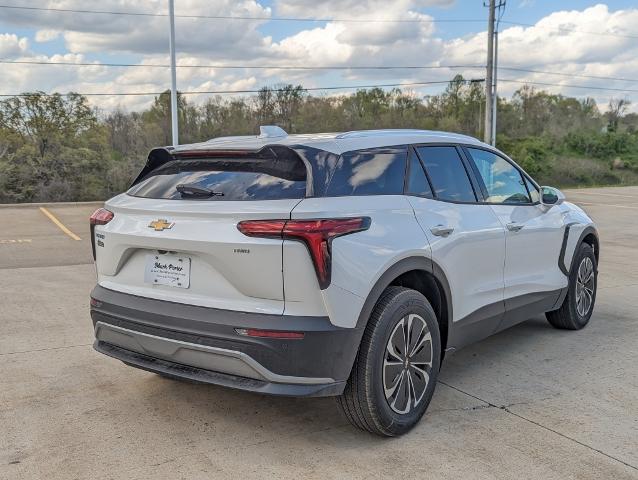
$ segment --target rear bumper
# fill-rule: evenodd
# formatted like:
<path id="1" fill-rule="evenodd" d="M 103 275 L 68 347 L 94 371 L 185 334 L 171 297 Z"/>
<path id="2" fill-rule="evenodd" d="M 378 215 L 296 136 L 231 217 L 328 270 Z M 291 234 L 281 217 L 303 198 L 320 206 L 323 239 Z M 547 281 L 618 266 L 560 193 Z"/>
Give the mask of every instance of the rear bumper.
<path id="1" fill-rule="evenodd" d="M 171 376 L 269 394 L 296 396 L 327 396 L 340 394 L 343 390 L 356 354 L 362 333 L 359 329 L 346 329 L 333 326 L 327 317 L 295 317 L 283 315 L 254 314 L 186 305 L 134 296 L 105 289 L 97 285 L 91 295 L 96 301 L 91 310 L 96 339 L 94 347 L 97 351 L 118 359 L 129 365 Z M 304 339 L 280 339 L 245 337 L 236 333 L 235 328 L 255 328 L 271 330 L 290 330 L 304 333 Z"/>

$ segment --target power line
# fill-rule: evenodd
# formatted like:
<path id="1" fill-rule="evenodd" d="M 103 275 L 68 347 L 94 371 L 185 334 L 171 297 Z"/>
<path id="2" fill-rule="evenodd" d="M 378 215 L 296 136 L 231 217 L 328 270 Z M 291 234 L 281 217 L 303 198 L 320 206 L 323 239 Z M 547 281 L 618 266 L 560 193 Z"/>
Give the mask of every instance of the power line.
<path id="1" fill-rule="evenodd" d="M 275 65 L 271 66 L 263 65 L 222 65 L 213 64 L 209 65 L 178 65 L 177 68 L 202 68 L 225 69 L 251 69 L 274 70 L 327 70 L 414 70 L 447 69 L 479 69 L 486 68 L 482 65 L 446 65 L 430 66 L 408 65 L 378 66 L 283 66 Z M 27 61 L 0 60 L 0 64 L 16 64 L 39 65 L 94 67 L 121 67 L 150 68 L 170 68 L 169 64 L 143 64 L 109 63 L 67 62 Z M 638 78 L 632 78 L 590 75 L 542 70 L 529 69 L 514 67 L 499 66 L 498 70 L 563 76 L 581 78 L 629 82 L 638 82 Z"/>
<path id="2" fill-rule="evenodd" d="M 184 68 L 201 69 L 243 69 L 308 71 L 323 70 L 327 71 L 334 70 L 415 70 L 460 69 L 484 69 L 485 65 L 446 65 L 424 66 L 420 65 L 348 66 L 316 66 L 270 65 L 247 65 L 193 64 L 191 65 L 177 65 L 178 69 Z M 91 67 L 117 67 L 140 68 L 170 68 L 169 64 L 110 63 L 70 62 L 58 62 L 23 60 L 6 60 L 2 59 L 0 64 L 41 65 Z M 522 72 L 582 78 L 630 82 L 638 82 L 638 78 L 631 78 L 590 75 L 513 67 L 499 66 L 499 70 Z"/>
<path id="3" fill-rule="evenodd" d="M 398 87 L 421 86 L 441 84 L 448 84 L 454 80 L 446 80 L 444 81 L 410 82 L 406 83 L 394 83 L 367 85 L 359 85 L 337 86 L 315 87 L 302 88 L 301 91 L 312 91 L 335 90 L 375 88 Z M 69 93 L 33 93 L 11 94 L 0 94 L 0 97 L 18 97 L 41 96 L 54 96 L 58 95 L 63 96 L 75 95 L 88 96 L 157 96 L 166 92 L 139 92 L 117 93 L 81 93 L 71 92 Z M 205 91 L 180 91 L 179 94 L 184 95 L 211 94 L 235 94 L 258 93 L 264 89 L 247 89 L 243 90 L 227 90 Z M 485 79 L 470 79 L 460 81 L 467 84 L 483 82 Z M 282 88 L 267 88 L 272 92 L 279 92 L 289 90 Z"/>
<path id="4" fill-rule="evenodd" d="M 565 32 L 578 33 L 587 35 L 602 36 L 610 36 L 623 38 L 638 39 L 638 35 L 625 34 L 610 32 L 599 32 L 587 31 L 565 27 L 556 26 L 556 27 L 526 23 L 521 22 L 509 21 L 502 20 L 501 23 L 509 25 L 538 28 L 547 30 L 551 30 L 561 32 Z"/>
<path id="5" fill-rule="evenodd" d="M 388 19 L 327 18 L 289 17 L 249 16 L 217 15 L 190 15 L 182 14 L 174 16 L 177 18 L 222 20 L 255 21 L 302 22 L 321 23 L 329 22 L 342 23 L 401 23 L 408 24 L 431 23 L 484 23 L 483 19 L 402 19 L 398 18 Z M 30 11 L 39 11 L 63 13 L 90 14 L 147 17 L 168 17 L 167 13 L 97 10 L 21 6 L 17 5 L 0 5 L 0 9 L 6 9 Z M 638 39 L 638 35 L 625 34 L 612 32 L 602 32 L 586 31 L 564 27 L 554 27 L 520 22 L 500 20 L 500 23 L 517 26 L 531 27 L 562 32 L 569 32 L 600 36 L 608 36 L 634 39 Z"/>
<path id="6" fill-rule="evenodd" d="M 175 18 L 203 19 L 226 20 L 265 21 L 306 22 L 374 23 L 482 23 L 482 20 L 474 19 L 397 19 L 365 19 L 343 18 L 324 18 L 290 17 L 248 16 L 216 15 L 195 15 L 175 14 Z M 40 7 L 21 6 L 13 5 L 0 5 L 0 9 L 8 9 L 32 11 L 45 11 L 63 13 L 97 14 L 106 15 L 139 16 L 143 17 L 168 17 L 168 13 L 162 13 L 119 11 L 93 10 L 86 10 Z"/>
<path id="7" fill-rule="evenodd" d="M 543 74 L 564 76 L 582 78 L 595 79 L 617 81 L 634 82 L 638 82 L 638 79 L 615 77 L 600 76 L 580 74 L 569 73 L 563 72 L 556 72 L 541 70 L 528 69 L 512 67 L 499 67 L 499 70 L 513 71 L 533 73 Z"/>
<path id="8" fill-rule="evenodd" d="M 544 86 L 552 86 L 568 88 L 573 88 L 593 90 L 609 91 L 613 91 L 631 93 L 638 93 L 638 89 L 628 89 L 608 87 L 602 87 L 582 85 L 563 84 L 555 83 L 543 82 L 529 81 L 521 79 L 499 79 L 499 81 L 504 82 L 509 82 L 514 83 L 535 85 Z"/>
<path id="9" fill-rule="evenodd" d="M 177 68 L 202 68 L 231 69 L 296 70 L 393 70 L 406 69 L 410 70 L 449 69 L 463 69 L 484 68 L 484 65 L 448 65 L 426 66 L 413 66 L 415 65 L 397 66 L 284 66 L 252 65 L 220 65 L 214 64 L 208 65 L 196 64 L 194 65 L 177 65 Z M 79 62 L 55 62 L 23 60 L 0 60 L 0 64 L 52 65 L 71 66 L 114 67 L 135 67 L 170 68 L 170 64 L 142 64 L 120 63 L 101 63 Z"/>
<path id="10" fill-rule="evenodd" d="M 455 80 L 416 82 L 361 85 L 349 85 L 302 88 L 302 91 L 313 91 L 336 90 L 399 87 L 422 86 L 442 84 L 449 84 Z M 501 79 L 498 81 L 513 83 L 546 86 L 583 89 L 605 91 L 613 91 L 629 93 L 638 93 L 638 89 L 628 89 L 582 85 L 565 84 L 545 82 L 528 81 L 523 79 Z M 32 93 L 10 94 L 0 94 L 0 97 L 58 96 L 64 96 L 74 95 L 91 96 L 158 96 L 166 92 L 141 92 L 107 93 Z M 199 91 L 180 91 L 179 95 L 220 94 L 235 94 L 258 93 L 263 89 L 243 89 L 241 90 L 221 90 Z M 483 78 L 473 79 L 462 80 L 461 83 L 468 84 L 485 82 Z M 274 92 L 286 91 L 288 89 L 280 88 L 269 88 L 268 90 Z"/>

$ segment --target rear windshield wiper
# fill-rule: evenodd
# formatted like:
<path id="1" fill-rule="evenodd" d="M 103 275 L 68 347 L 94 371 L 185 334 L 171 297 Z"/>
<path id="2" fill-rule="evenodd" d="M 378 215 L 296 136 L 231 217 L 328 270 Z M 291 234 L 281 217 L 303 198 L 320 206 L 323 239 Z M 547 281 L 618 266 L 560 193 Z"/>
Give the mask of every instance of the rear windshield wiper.
<path id="1" fill-rule="evenodd" d="M 213 196 L 222 196 L 225 195 L 221 192 L 216 192 L 210 189 L 192 184 L 179 184 L 175 187 L 177 191 L 184 196 L 210 197 Z"/>

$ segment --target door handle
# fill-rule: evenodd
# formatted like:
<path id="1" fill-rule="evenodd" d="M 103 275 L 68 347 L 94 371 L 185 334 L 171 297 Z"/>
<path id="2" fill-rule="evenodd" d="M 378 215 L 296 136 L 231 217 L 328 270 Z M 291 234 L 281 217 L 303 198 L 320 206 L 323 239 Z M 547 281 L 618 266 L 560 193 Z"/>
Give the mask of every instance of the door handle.
<path id="1" fill-rule="evenodd" d="M 523 224 L 513 223 L 508 223 L 506 226 L 509 231 L 517 232 L 521 230 L 524 226 Z"/>
<path id="2" fill-rule="evenodd" d="M 454 228 L 450 227 L 446 227 L 442 225 L 438 225 L 436 226 L 431 228 L 430 230 L 433 235 L 438 236 L 446 237 L 452 233 L 454 229 Z"/>

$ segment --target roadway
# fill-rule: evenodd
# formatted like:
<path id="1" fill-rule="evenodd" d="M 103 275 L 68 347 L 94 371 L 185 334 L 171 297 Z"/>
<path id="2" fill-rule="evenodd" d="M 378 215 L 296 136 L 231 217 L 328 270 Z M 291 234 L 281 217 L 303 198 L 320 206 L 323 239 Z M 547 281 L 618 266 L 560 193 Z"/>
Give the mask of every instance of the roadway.
<path id="1" fill-rule="evenodd" d="M 421 423 L 405 437 L 384 440 L 356 430 L 341 417 L 332 399 L 297 399 L 268 397 L 221 388 L 173 381 L 128 367 L 91 349 L 93 334 L 88 312 L 88 296 L 94 282 L 87 218 L 97 205 L 44 205 L 47 215 L 37 207 L 0 207 L 0 475 L 0 479 L 141 478 L 371 478 L 521 478 L 563 479 L 638 478 L 638 324 L 635 313 L 638 302 L 638 187 L 567 190 L 567 197 L 583 207 L 599 224 L 602 246 L 597 304 L 590 325 L 581 332 L 557 331 L 539 316 L 450 356 L 444 363 L 434 400 Z"/>

